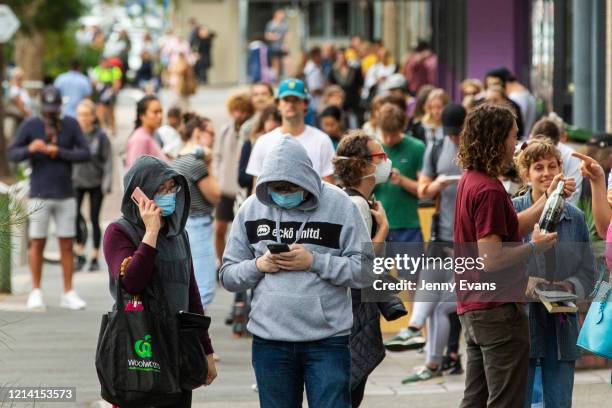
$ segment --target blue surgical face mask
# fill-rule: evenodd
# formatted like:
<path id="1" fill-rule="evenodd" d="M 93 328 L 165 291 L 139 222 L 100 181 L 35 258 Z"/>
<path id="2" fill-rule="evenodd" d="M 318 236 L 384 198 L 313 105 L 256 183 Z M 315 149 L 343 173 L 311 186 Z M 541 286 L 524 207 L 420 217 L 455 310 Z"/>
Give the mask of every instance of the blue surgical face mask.
<path id="1" fill-rule="evenodd" d="M 292 193 L 278 193 L 268 188 L 268 192 L 272 200 L 279 206 L 286 209 L 291 209 L 296 207 L 300 205 L 304 200 L 304 191 L 299 191 Z"/>
<path id="2" fill-rule="evenodd" d="M 176 208 L 176 193 L 169 193 L 171 194 L 160 195 L 155 197 L 154 200 L 159 207 L 161 208 L 162 212 L 162 216 L 166 217 L 174 213 Z"/>

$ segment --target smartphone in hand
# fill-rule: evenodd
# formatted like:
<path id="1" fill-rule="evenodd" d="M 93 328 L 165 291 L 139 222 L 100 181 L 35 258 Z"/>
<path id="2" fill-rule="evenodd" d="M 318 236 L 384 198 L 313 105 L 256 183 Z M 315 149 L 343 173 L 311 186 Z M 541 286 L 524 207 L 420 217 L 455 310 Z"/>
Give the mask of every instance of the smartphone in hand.
<path id="1" fill-rule="evenodd" d="M 290 250 L 288 244 L 284 243 L 272 243 L 267 245 L 268 250 L 273 254 L 279 254 L 285 252 L 289 252 Z"/>
<path id="2" fill-rule="evenodd" d="M 150 200 L 142 190 L 137 186 L 134 190 L 131 196 L 132 201 L 137 205 L 139 205 L 140 201 L 144 200 L 145 204 L 146 203 Z"/>

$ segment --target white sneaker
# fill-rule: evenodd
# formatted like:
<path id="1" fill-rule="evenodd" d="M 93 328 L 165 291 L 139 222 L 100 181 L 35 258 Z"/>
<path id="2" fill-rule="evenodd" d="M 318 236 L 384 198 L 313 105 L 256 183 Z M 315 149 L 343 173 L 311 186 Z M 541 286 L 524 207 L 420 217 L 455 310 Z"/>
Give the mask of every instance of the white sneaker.
<path id="1" fill-rule="evenodd" d="M 74 310 L 80 310 L 86 308 L 86 302 L 80 298 L 74 290 L 69 291 L 69 292 L 62 294 L 60 301 L 60 307 L 69 309 Z"/>
<path id="2" fill-rule="evenodd" d="M 30 293 L 26 305 L 26 307 L 31 310 L 38 310 L 42 311 L 46 310 L 46 306 L 43 300 L 42 293 L 41 289 L 33 289 Z"/>

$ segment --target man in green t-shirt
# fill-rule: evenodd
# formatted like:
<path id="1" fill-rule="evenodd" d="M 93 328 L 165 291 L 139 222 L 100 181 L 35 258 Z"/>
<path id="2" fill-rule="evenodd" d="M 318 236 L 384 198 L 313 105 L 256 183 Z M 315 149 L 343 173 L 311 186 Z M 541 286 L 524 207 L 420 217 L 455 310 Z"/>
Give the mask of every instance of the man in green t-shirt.
<path id="1" fill-rule="evenodd" d="M 390 180 L 383 184 L 377 186 L 374 192 L 377 198 L 382 204 L 386 211 L 390 227 L 387 242 L 410 242 L 422 244 L 423 241 L 418 214 L 417 182 L 422 165 L 425 146 L 422 142 L 411 136 L 404 134 L 406 119 L 405 113 L 395 105 L 388 103 L 382 106 L 379 111 L 380 128 L 382 132 L 383 148 L 394 165 Z M 421 249 L 423 245 L 417 245 L 414 249 Z"/>

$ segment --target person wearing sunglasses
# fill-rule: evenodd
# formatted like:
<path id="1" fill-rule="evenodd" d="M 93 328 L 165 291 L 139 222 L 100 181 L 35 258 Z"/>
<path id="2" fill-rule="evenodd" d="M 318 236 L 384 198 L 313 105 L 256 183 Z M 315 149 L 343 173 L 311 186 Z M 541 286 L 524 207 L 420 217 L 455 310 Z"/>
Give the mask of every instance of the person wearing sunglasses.
<path id="1" fill-rule="evenodd" d="M 160 159 L 145 155 L 137 159 L 124 177 L 124 193 L 121 205 L 122 215 L 120 219 L 110 224 L 106 230 L 103 243 L 104 255 L 108 265 L 111 295 L 115 296 L 117 280 L 123 270 L 122 283 L 123 289 L 132 296 L 144 293 L 154 278 L 162 288 L 166 297 L 169 315 L 176 316 L 180 310 L 200 314 L 204 313 L 189 247 L 189 242 L 185 228 L 188 219 L 191 201 L 190 191 L 186 178 Z M 212 344 L 207 330 L 201 330 L 200 339 L 207 358 L 208 376 L 203 380 L 205 385 L 211 384 L 217 375 L 214 361 Z M 176 407 L 191 407 L 191 391 L 184 391 L 181 404 Z M 136 196 L 134 192 L 138 186 L 144 195 Z"/>

